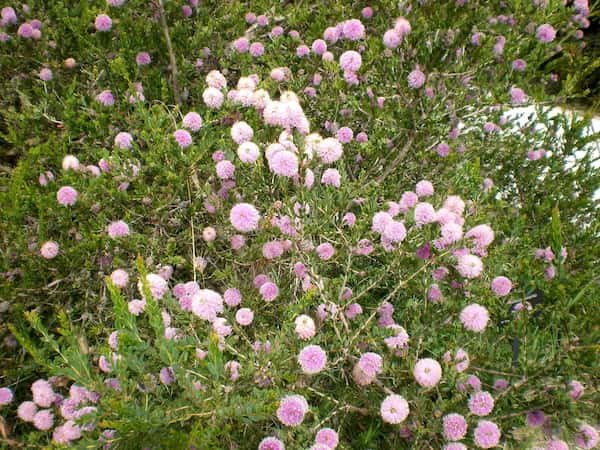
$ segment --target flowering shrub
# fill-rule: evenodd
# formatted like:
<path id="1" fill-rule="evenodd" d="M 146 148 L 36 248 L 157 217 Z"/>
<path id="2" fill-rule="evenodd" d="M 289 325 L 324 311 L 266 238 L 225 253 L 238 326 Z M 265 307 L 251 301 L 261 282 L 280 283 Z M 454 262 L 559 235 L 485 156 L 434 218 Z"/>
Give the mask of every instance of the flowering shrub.
<path id="1" fill-rule="evenodd" d="M 32 9 L 2 9 L 3 51 L 18 50 L 23 57 L 10 59 L 1 70 L 16 88 L 3 89 L 7 129 L 2 137 L 19 158 L 2 196 L 5 253 L 2 313 L 11 312 L 2 349 L 11 358 L 0 396 L 7 442 L 97 448 L 481 448 L 563 448 L 566 443 L 592 449 L 598 441 L 594 318 L 598 311 L 595 288 L 598 177 L 586 120 L 567 115 L 551 116 L 541 104 L 570 97 L 576 79 L 557 80 L 552 65 L 581 51 L 577 36 L 589 23 L 587 1 L 566 5 L 549 2 L 413 1 L 354 9 L 343 2 L 325 7 L 278 6 L 277 14 L 248 12 L 242 2 L 210 5 L 193 1 L 147 2 L 112 0 L 103 5 L 36 4 Z M 517 105 L 535 105 L 537 114 L 516 119 L 507 112 Z"/>

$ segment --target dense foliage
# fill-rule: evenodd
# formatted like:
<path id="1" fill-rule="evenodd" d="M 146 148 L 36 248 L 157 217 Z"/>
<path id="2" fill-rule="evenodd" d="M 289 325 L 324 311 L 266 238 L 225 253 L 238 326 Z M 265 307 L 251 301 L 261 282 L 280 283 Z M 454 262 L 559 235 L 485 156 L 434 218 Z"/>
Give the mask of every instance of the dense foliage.
<path id="1" fill-rule="evenodd" d="M 551 111 L 549 107 L 574 99 L 591 60 L 581 40 L 593 12 L 586 1 L 565 2 L 552 0 L 351 2 L 209 2 L 148 0 L 58 1 L 5 4 L 0 21 L 0 142 L 2 146 L 0 355 L 0 431 L 5 447 L 146 448 L 372 449 L 379 448 L 594 448 L 598 440 L 598 263 L 599 134 L 589 130 L 589 117 Z"/>

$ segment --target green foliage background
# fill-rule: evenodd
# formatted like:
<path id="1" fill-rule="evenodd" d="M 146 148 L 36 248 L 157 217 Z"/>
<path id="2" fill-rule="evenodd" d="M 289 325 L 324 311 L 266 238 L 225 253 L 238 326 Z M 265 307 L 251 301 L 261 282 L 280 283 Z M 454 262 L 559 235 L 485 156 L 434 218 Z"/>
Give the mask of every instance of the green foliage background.
<path id="1" fill-rule="evenodd" d="M 597 153 L 588 150 L 599 138 L 586 132 L 588 118 L 551 117 L 540 107 L 583 98 L 580 87 L 596 56 L 581 51 L 570 30 L 560 30 L 561 52 L 555 53 L 523 33 L 499 24 L 495 30 L 509 37 L 502 59 L 492 54 L 493 33 L 487 33 L 481 48 L 467 45 L 473 30 L 486 30 L 488 17 L 511 13 L 521 22 L 552 23 L 559 27 L 572 14 L 555 0 L 543 11 L 528 1 L 512 0 L 502 9 L 497 2 L 473 1 L 461 8 L 450 2 L 413 2 L 412 32 L 394 56 L 385 56 L 380 36 L 400 13 L 396 2 L 373 2 L 376 14 L 367 24 L 368 34 L 359 88 L 348 88 L 337 65 L 293 56 L 298 42 L 287 36 L 272 41 L 266 34 L 275 23 L 299 31 L 307 46 L 328 26 L 360 14 L 361 2 L 203 2 L 191 19 L 182 19 L 180 2 L 167 2 L 166 8 L 184 102 L 175 106 L 168 55 L 161 29 L 147 1 L 129 0 L 123 8 L 107 8 L 102 1 L 30 1 L 33 16 L 44 20 L 43 39 L 37 43 L 15 39 L 0 46 L 1 243 L 2 299 L 9 307 L 2 315 L 2 384 L 14 387 L 18 398 L 27 398 L 29 385 L 38 378 L 57 374 L 106 392 L 93 361 L 106 349 L 105 336 L 116 327 L 129 330 L 122 353 L 128 367 L 118 374 L 124 393 L 104 396 L 100 427 L 119 429 L 119 448 L 137 448 L 149 441 L 157 448 L 177 448 L 202 443 L 198 448 L 253 448 L 273 427 L 277 402 L 290 386 L 307 387 L 291 365 L 297 353 L 290 324 L 297 314 L 309 311 L 324 293 L 299 293 L 290 270 L 292 257 L 269 269 L 291 305 L 257 311 L 266 326 L 248 339 L 272 339 L 275 385 L 261 390 L 252 383 L 267 362 L 260 361 L 245 375 L 243 388 L 231 390 L 224 380 L 222 355 L 207 333 L 175 344 L 164 339 L 158 307 L 149 309 L 147 318 L 133 320 L 126 312 L 125 299 L 104 280 L 116 267 L 129 267 L 134 275 L 161 264 L 173 264 L 177 282 L 194 277 L 192 239 L 202 254 L 211 256 L 208 268 L 198 275 L 201 286 L 218 290 L 237 284 L 252 299 L 251 277 L 265 266 L 259 249 L 273 235 L 258 235 L 238 265 L 225 238 L 206 245 L 197 236 L 204 225 L 216 226 L 219 237 L 230 234 L 227 216 L 231 202 L 214 198 L 218 186 L 210 154 L 221 148 L 232 160 L 235 150 L 225 126 L 239 109 L 228 103 L 219 111 L 206 110 L 201 99 L 208 70 L 221 69 L 232 86 L 240 76 L 257 73 L 270 94 L 288 89 L 301 94 L 317 70 L 323 77 L 316 100 L 302 95 L 303 107 L 315 131 L 321 131 L 326 120 L 369 133 L 369 143 L 345 145 L 344 161 L 338 168 L 346 181 L 339 190 L 300 191 L 273 177 L 265 166 L 248 173 L 238 170 L 236 192 L 259 205 L 267 218 L 276 212 L 271 203 L 280 199 L 289 211 L 295 200 L 320 206 L 305 222 L 306 238 L 318 242 L 323 235 L 345 248 L 370 232 L 370 220 L 363 219 L 348 233 L 339 235 L 341 215 L 350 209 L 366 219 L 422 179 L 433 180 L 439 197 L 454 194 L 473 201 L 472 224 L 490 223 L 497 234 L 485 278 L 471 287 L 471 295 L 489 308 L 495 323 L 482 338 L 469 336 L 458 324 L 445 320 L 463 307 L 457 294 L 445 291 L 448 301 L 438 309 L 423 306 L 430 277 L 423 271 L 397 293 L 398 282 L 420 268 L 413 249 L 436 236 L 431 229 L 410 237 L 405 254 L 380 254 L 348 264 L 343 251 L 331 265 L 321 267 L 313 254 L 310 261 L 326 281 L 327 296 L 334 299 L 344 283 L 358 291 L 378 280 L 362 304 L 369 313 L 389 294 L 418 352 L 440 358 L 446 349 L 467 344 L 480 377 L 490 385 L 496 371 L 526 380 L 498 403 L 498 417 L 521 411 L 502 426 L 514 449 L 538 439 L 524 430 L 524 411 L 543 407 L 571 433 L 580 417 L 597 422 L 598 316 L 598 187 Z M 413 448 L 440 448 L 438 415 L 466 402 L 453 393 L 455 380 L 449 378 L 439 391 L 416 397 L 411 409 L 416 412 Z M 408 444 L 377 418 L 341 413 L 335 420 L 342 436 L 357 436 L 343 448 L 402 448 Z M 310 386 L 321 393 L 313 424 L 325 419 L 340 398 L 352 398 L 365 407 L 381 399 L 381 392 L 340 389 L 339 382 L 351 368 L 348 363 Z M 497 123 L 508 106 L 510 85 L 522 87 L 540 106 L 537 117 L 517 131 L 506 128 L 494 134 L 478 132 L 488 120 Z M 517 286 L 513 299 L 524 299 L 539 289 L 544 299 L 535 311 L 501 328 L 495 324 L 510 316 L 507 305 L 490 298 L 488 283 L 495 274 L 507 275 Z M 265 56 L 258 59 L 230 52 L 229 43 L 246 32 L 243 16 L 249 10 L 270 15 L 270 27 L 252 30 L 251 37 L 266 44 Z M 205 125 L 191 147 L 182 153 L 170 136 L 188 110 L 201 112 Z M 162 365 L 178 366 L 181 385 L 140 396 L 137 384 Z M 117 170 L 98 179 L 60 170 L 64 155 L 73 154 L 88 165 L 109 157 Z M 460 136 L 467 152 L 440 160 L 433 150 L 461 120 L 469 131 Z M 533 249 L 550 246 L 557 255 L 564 246 L 570 256 L 558 265 L 556 280 L 544 281 L 544 265 L 533 257 Z M 435 102 L 406 87 L 406 76 L 419 63 L 437 95 Z M 544 395 L 543 384 L 555 389 L 574 377 L 586 383 L 588 397 L 575 405 L 565 393 Z M 48 437 L 15 420 L 14 407 L 5 415 L 19 441 L 47 446 Z M 406 364 L 392 362 L 381 382 L 393 389 L 403 390 L 411 376 Z M 242 115 L 255 130 L 257 143 L 275 142 L 280 131 L 263 127 L 255 110 Z M 134 230 L 130 239 L 114 242 L 105 235 L 107 223 L 123 218 Z M 56 204 L 56 187 L 71 184 L 81 193 L 76 206 L 68 209 Z M 206 397 L 195 394 L 186 367 L 194 367 L 211 378 Z M 61 255 L 50 263 L 38 256 L 39 245 L 50 238 L 60 243 Z M 108 11 L 113 20 L 113 31 L 102 35 L 93 29 L 95 15 Z M 112 148 L 117 131 L 130 131 L 136 140 L 132 151 Z M 295 75 L 281 86 L 268 78 L 271 68 L 288 66 Z M 103 89 L 111 89 L 117 100 L 114 108 L 103 108 L 93 100 Z M 141 80 L 147 102 L 132 105 L 123 100 Z M 130 178 L 129 163 L 139 163 L 142 171 L 125 192 L 117 189 L 119 182 Z M 529 162 L 525 152 L 538 147 L 550 149 L 553 157 Z M 199 339 L 210 349 L 206 365 L 192 356 Z M 314 435 L 308 429 L 286 437 L 300 448 Z M 58 180 L 48 188 L 38 185 L 38 174 L 52 169 Z M 148 49 L 154 59 L 149 67 L 137 67 L 134 55 Z M 44 84 L 36 75 L 43 65 L 52 68 L 55 80 Z M 177 321 L 190 333 L 203 328 L 184 314 Z M 525 57 L 529 68 L 521 74 L 510 69 L 511 60 Z M 521 339 L 518 367 L 512 367 L 511 341 Z M 380 110 L 366 93 L 366 85 L 387 100 Z M 206 213 L 204 200 L 221 201 L 215 217 Z M 367 328 L 371 346 L 382 340 L 381 329 Z M 342 40 L 334 46 L 336 56 L 357 44 Z M 494 190 L 484 193 L 481 182 L 487 177 L 494 179 Z M 69 57 L 77 59 L 77 70 L 65 69 L 62 62 Z M 561 74 L 558 84 L 547 81 L 550 71 Z M 363 206 L 352 205 L 356 196 L 367 199 Z M 337 342 L 341 352 L 351 335 Z M 466 57 L 456 57 L 456 49 L 464 49 Z M 94 445 L 95 435 L 80 448 Z"/>

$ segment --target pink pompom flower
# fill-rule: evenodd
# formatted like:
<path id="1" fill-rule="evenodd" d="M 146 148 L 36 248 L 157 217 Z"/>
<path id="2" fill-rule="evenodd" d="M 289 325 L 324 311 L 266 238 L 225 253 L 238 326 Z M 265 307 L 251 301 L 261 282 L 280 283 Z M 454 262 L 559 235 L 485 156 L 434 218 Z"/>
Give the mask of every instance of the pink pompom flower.
<path id="1" fill-rule="evenodd" d="M 407 19 L 403 17 L 399 17 L 395 22 L 394 25 L 394 29 L 401 34 L 402 37 L 406 36 L 411 33 L 412 28 L 410 23 Z"/>
<path id="2" fill-rule="evenodd" d="M 42 68 L 39 73 L 39 77 L 42 81 L 46 81 L 47 82 L 52 80 L 53 78 L 53 72 L 48 68 Z"/>
<path id="3" fill-rule="evenodd" d="M 315 54 L 320 56 L 327 51 L 327 44 L 324 40 L 320 39 L 317 39 L 312 43 L 311 48 L 312 50 Z"/>
<path id="4" fill-rule="evenodd" d="M 240 121 L 233 124 L 231 130 L 231 134 L 232 138 L 237 144 L 241 144 L 248 141 L 252 140 L 254 133 L 252 128 L 244 121 Z"/>
<path id="5" fill-rule="evenodd" d="M 493 409 L 494 405 L 494 400 L 492 396 L 489 392 L 485 391 L 478 391 L 473 393 L 469 399 L 468 405 L 470 412 L 478 416 L 486 416 L 490 414 Z"/>
<path id="6" fill-rule="evenodd" d="M 304 373 L 311 375 L 321 372 L 324 368 L 327 362 L 327 356 L 325 351 L 318 345 L 310 345 L 303 348 L 298 356 L 298 361 Z"/>
<path id="7" fill-rule="evenodd" d="M 328 186 L 332 186 L 338 188 L 341 186 L 341 175 L 337 169 L 329 168 L 323 172 L 321 179 L 321 184 Z"/>
<path id="8" fill-rule="evenodd" d="M 417 226 L 421 226 L 426 224 L 435 222 L 436 218 L 436 213 L 434 207 L 430 203 L 424 202 L 416 204 L 414 212 L 415 222 Z M 401 202 L 402 204 L 402 197 Z"/>
<path id="9" fill-rule="evenodd" d="M 459 273 L 462 277 L 471 279 L 476 278 L 480 276 L 483 270 L 483 264 L 480 258 L 474 255 L 470 254 L 466 254 L 458 256 L 458 263 L 456 267 Z"/>
<path id="10" fill-rule="evenodd" d="M 121 220 L 115 221 L 109 224 L 107 228 L 108 235 L 114 239 L 121 237 L 125 237 L 130 235 L 130 230 L 128 224 Z"/>
<path id="11" fill-rule="evenodd" d="M 320 259 L 325 260 L 329 260 L 334 255 L 335 251 L 334 247 L 329 243 L 324 243 L 317 246 L 316 251 Z"/>
<path id="12" fill-rule="evenodd" d="M 464 438 L 467 432 L 468 425 L 465 419 L 462 415 L 456 413 L 452 413 L 447 415 L 443 419 L 443 433 L 445 438 L 450 441 L 456 441 L 460 440 Z"/>
<path id="13" fill-rule="evenodd" d="M 238 231 L 246 233 L 257 230 L 260 218 L 260 214 L 253 205 L 246 203 L 238 203 L 231 209 L 230 216 L 230 221 L 233 227 Z"/>
<path id="14" fill-rule="evenodd" d="M 408 78 L 408 83 L 411 88 L 416 89 L 420 88 L 425 84 L 426 78 L 425 74 L 420 70 L 416 69 L 409 73 Z"/>
<path id="15" fill-rule="evenodd" d="M 508 277 L 500 276 L 493 279 L 491 283 L 491 288 L 494 293 L 499 296 L 505 296 L 509 294 L 512 288 L 512 283 Z"/>
<path id="16" fill-rule="evenodd" d="M 10 404 L 13 400 L 13 393 L 9 388 L 3 387 L 4 388 L 0 388 L 0 406 L 6 405 Z"/>
<path id="17" fill-rule="evenodd" d="M 509 91 L 511 98 L 511 103 L 514 105 L 518 105 L 523 103 L 527 100 L 527 96 L 524 91 L 520 88 L 516 87 L 512 86 Z"/>
<path id="18" fill-rule="evenodd" d="M 575 442 L 577 446 L 583 449 L 591 449 L 595 448 L 600 440 L 599 432 L 593 427 L 587 424 L 582 424 L 579 428 L 579 433 L 575 437 Z"/>
<path id="19" fill-rule="evenodd" d="M 216 171 L 218 178 L 224 180 L 233 179 L 235 171 L 235 167 L 231 161 L 225 160 L 221 160 L 216 165 Z"/>
<path id="20" fill-rule="evenodd" d="M 474 432 L 474 440 L 476 445 L 480 448 L 486 449 L 494 447 L 500 442 L 501 432 L 499 428 L 496 423 L 489 421 L 483 420 L 478 422 L 478 424 Z"/>
<path id="21" fill-rule="evenodd" d="M 104 106 L 113 106 L 115 101 L 112 92 L 109 90 L 104 90 L 96 96 L 96 101 L 97 101 Z"/>
<path id="22" fill-rule="evenodd" d="M 314 320 L 310 317 L 306 315 L 299 315 L 295 320 L 295 331 L 298 336 L 301 340 L 307 340 L 311 338 L 315 335 L 316 329 Z"/>
<path id="23" fill-rule="evenodd" d="M 121 149 L 131 149 L 133 140 L 133 138 L 131 134 L 127 132 L 119 132 L 115 137 L 114 142 L 115 146 Z"/>
<path id="24" fill-rule="evenodd" d="M 38 410 L 37 405 L 32 401 L 23 401 L 17 409 L 17 416 L 22 420 L 28 422 L 32 422 L 34 417 Z"/>
<path id="25" fill-rule="evenodd" d="M 279 293 L 279 289 L 275 283 L 268 281 L 260 286 L 259 291 L 264 300 L 268 302 L 273 301 L 277 297 Z"/>
<path id="26" fill-rule="evenodd" d="M 334 430 L 330 428 L 321 428 L 317 433 L 314 441 L 318 444 L 324 445 L 330 449 L 335 449 L 339 442 L 339 438 L 338 433 Z"/>
<path id="27" fill-rule="evenodd" d="M 259 443 L 258 450 L 285 450 L 285 448 L 284 443 L 280 440 L 274 437 L 268 437 L 266 438 L 265 438 Z"/>
<path id="28" fill-rule="evenodd" d="M 195 133 L 195 132 L 199 131 L 202 126 L 203 122 L 201 116 L 197 113 L 192 111 L 187 113 L 184 117 L 182 123 L 183 127 Z"/>
<path id="29" fill-rule="evenodd" d="M 418 197 L 426 197 L 430 196 L 434 194 L 434 188 L 431 182 L 430 182 L 426 180 L 420 180 L 416 185 L 416 193 Z"/>
<path id="30" fill-rule="evenodd" d="M 59 246 L 56 242 L 52 241 L 46 241 L 42 246 L 40 250 L 40 253 L 43 258 L 47 259 L 51 259 L 55 258 L 58 254 L 59 250 Z"/>
<path id="31" fill-rule="evenodd" d="M 238 323 L 243 326 L 247 326 L 251 324 L 253 320 L 254 316 L 254 314 L 252 310 L 248 308 L 240 308 L 236 313 L 235 318 Z"/>
<path id="32" fill-rule="evenodd" d="M 347 127 L 341 127 L 338 131 L 336 135 L 337 139 L 343 144 L 350 143 L 353 139 L 353 132 L 351 128 Z"/>
<path id="33" fill-rule="evenodd" d="M 384 33 L 383 38 L 383 42 L 384 46 L 390 49 L 394 49 L 398 47 L 402 42 L 402 36 L 397 30 L 393 29 L 389 29 Z"/>
<path id="34" fill-rule="evenodd" d="M 221 107 L 224 101 L 224 94 L 217 88 L 213 87 L 209 87 L 204 90 L 202 96 L 203 100 L 207 107 L 213 109 L 217 109 Z"/>
<path id="35" fill-rule="evenodd" d="M 32 384 L 31 389 L 33 396 L 33 400 L 38 406 L 45 407 L 50 407 L 54 401 L 56 397 L 56 395 L 53 390 L 52 387 L 48 381 L 41 379 Z"/>
<path id="36" fill-rule="evenodd" d="M 52 428 L 54 424 L 54 415 L 52 411 L 48 410 L 39 410 L 33 418 L 33 424 L 37 429 L 42 431 L 46 431 Z"/>
<path id="37" fill-rule="evenodd" d="M 555 39 L 556 35 L 556 31 L 552 25 L 548 24 L 543 24 L 538 27 L 536 31 L 536 35 L 539 41 L 543 43 L 547 43 L 551 42 Z"/>
<path id="38" fill-rule="evenodd" d="M 418 384 L 424 387 L 429 388 L 436 386 L 441 379 L 442 373 L 442 369 L 440 365 L 436 360 L 429 358 L 424 358 L 417 362 L 413 370 L 413 375 Z"/>
<path id="39" fill-rule="evenodd" d="M 137 65 L 142 66 L 147 65 L 151 63 L 151 57 L 149 53 L 147 52 L 139 52 L 136 56 L 136 63 Z"/>
<path id="40" fill-rule="evenodd" d="M 357 72 L 362 64 L 362 59 L 361 55 L 357 51 L 350 50 L 341 54 L 339 60 L 340 68 L 345 72 Z"/>
<path id="41" fill-rule="evenodd" d="M 59 189 L 57 193 L 57 199 L 60 204 L 67 206 L 71 206 L 75 204 L 78 196 L 78 192 L 70 186 L 64 186 Z"/>
<path id="42" fill-rule="evenodd" d="M 268 159 L 269 169 L 274 173 L 280 176 L 289 177 L 295 177 L 298 173 L 298 168 L 299 164 L 298 159 L 296 155 L 290 151 L 286 150 L 282 150 L 277 152 Z"/>
<path id="43" fill-rule="evenodd" d="M 398 424 L 403 422 L 409 415 L 409 406 L 407 401 L 402 396 L 395 394 L 391 394 L 385 398 L 380 407 L 380 413 L 384 422 L 392 424 Z"/>
<path id="44" fill-rule="evenodd" d="M 112 26 L 112 21 L 110 17 L 105 14 L 101 14 L 96 17 L 95 22 L 95 27 L 98 31 L 102 32 L 106 32 L 110 30 Z"/>
<path id="45" fill-rule="evenodd" d="M 242 296 L 239 290 L 235 288 L 229 288 L 223 293 L 223 297 L 224 301 L 229 307 L 233 307 L 237 306 L 241 303 L 242 299 Z"/>
<path id="46" fill-rule="evenodd" d="M 299 395 L 290 395 L 282 398 L 276 413 L 278 419 L 285 425 L 290 427 L 294 427 L 299 425 L 303 422 L 305 414 L 310 410 L 307 402 L 303 396 Z"/>
<path id="47" fill-rule="evenodd" d="M 483 332 L 485 329 L 489 320 L 489 314 L 486 308 L 476 303 L 474 303 L 467 306 L 461 311 L 460 315 L 460 319 L 463 325 L 467 330 L 477 332 Z"/>
<path id="48" fill-rule="evenodd" d="M 116 286 L 120 288 L 126 288 L 129 282 L 129 277 L 128 272 L 122 269 L 116 269 L 116 270 L 112 272 L 110 276 L 112 283 Z"/>
<path id="49" fill-rule="evenodd" d="M 262 56 L 264 53 L 264 45 L 259 42 L 255 42 L 250 45 L 249 50 L 250 55 L 256 58 Z"/>
<path id="50" fill-rule="evenodd" d="M 322 162 L 327 164 L 332 163 L 336 161 L 342 157 L 343 151 L 342 145 L 337 139 L 333 138 L 326 138 L 317 144 L 316 149 L 317 156 L 321 159 Z"/>
<path id="51" fill-rule="evenodd" d="M 344 37 L 350 40 L 354 41 L 362 39 L 365 37 L 365 28 L 361 21 L 357 19 L 351 19 L 344 22 L 342 26 L 342 33 Z"/>
<path id="52" fill-rule="evenodd" d="M 175 131 L 173 135 L 176 142 L 182 150 L 188 147 L 192 144 L 192 138 L 190 134 L 187 130 L 181 129 Z"/>

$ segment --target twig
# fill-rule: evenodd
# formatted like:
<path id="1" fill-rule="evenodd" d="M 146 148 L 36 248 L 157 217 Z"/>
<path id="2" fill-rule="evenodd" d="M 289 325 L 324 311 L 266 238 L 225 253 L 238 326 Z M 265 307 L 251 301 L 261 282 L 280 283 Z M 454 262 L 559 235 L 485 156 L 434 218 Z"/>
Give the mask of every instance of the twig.
<path id="1" fill-rule="evenodd" d="M 192 253 L 193 261 L 192 259 L 193 276 L 194 282 L 197 282 L 196 269 L 196 253 L 195 238 L 195 234 L 193 220 L 194 218 L 192 213 L 192 217 L 190 219 L 191 232 L 192 242 Z M 192 205 L 191 190 L 190 183 L 188 178 L 187 183 L 189 200 Z"/>
<path id="2" fill-rule="evenodd" d="M 375 378 L 373 381 L 375 384 L 383 390 L 385 394 L 389 395 L 393 395 L 394 393 L 391 389 L 387 388 L 381 381 Z"/>
<path id="3" fill-rule="evenodd" d="M 379 308 L 375 308 L 374 310 L 365 322 L 351 338 L 346 346 L 342 356 L 341 356 L 332 364 L 336 365 L 347 357 L 348 352 L 353 348 L 353 344 L 354 342 L 371 322 L 376 315 Z M 385 302 L 392 298 L 395 294 L 411 280 L 436 261 L 436 259 L 432 259 L 404 280 L 398 282 L 398 285 L 379 303 L 380 307 Z M 440 255 L 441 257 L 449 253 L 448 251 Z"/>
<path id="4" fill-rule="evenodd" d="M 413 142 L 415 137 L 415 133 L 412 133 L 407 140 L 402 148 L 398 153 L 396 157 L 388 166 L 384 173 L 377 177 L 376 181 L 379 185 L 391 172 L 393 172 L 400 163 L 404 158 L 409 149 Z"/>
<path id="5" fill-rule="evenodd" d="M 311 392 L 323 398 L 325 398 L 331 401 L 337 405 L 342 409 L 349 411 L 356 412 L 364 416 L 370 415 L 368 409 L 364 408 L 357 407 L 349 404 L 343 403 L 338 400 L 315 389 L 309 386 L 306 388 Z"/>
<path id="6" fill-rule="evenodd" d="M 170 36 L 166 20 L 166 14 L 164 9 L 163 0 L 157 0 L 158 6 L 160 19 L 160 23 L 164 34 L 169 55 L 172 82 L 172 86 L 174 93 L 175 101 L 178 105 L 181 104 L 181 99 L 179 87 L 178 82 L 178 72 L 175 54 L 174 53 Z"/>
<path id="7" fill-rule="evenodd" d="M 490 373 L 490 374 L 506 376 L 513 377 L 522 377 L 522 375 L 520 374 L 504 372 L 490 369 L 486 369 L 478 367 L 475 367 L 471 366 L 471 369 L 476 371 L 480 371 L 486 373 Z"/>

